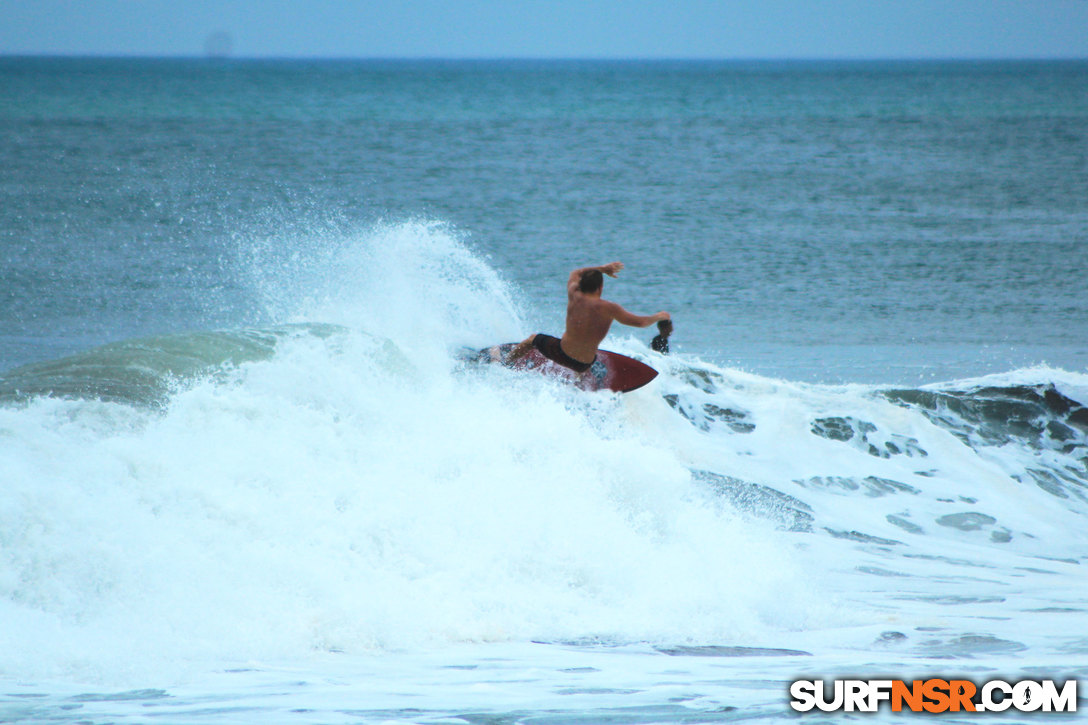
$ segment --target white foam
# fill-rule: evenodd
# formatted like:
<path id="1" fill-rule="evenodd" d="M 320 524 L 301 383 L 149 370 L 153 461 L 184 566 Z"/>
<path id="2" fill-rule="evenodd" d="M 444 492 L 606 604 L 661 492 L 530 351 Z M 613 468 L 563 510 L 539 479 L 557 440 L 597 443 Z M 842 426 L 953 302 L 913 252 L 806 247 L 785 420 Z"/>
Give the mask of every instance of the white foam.
<path id="1" fill-rule="evenodd" d="M 384 246 L 408 235 L 417 264 L 393 250 L 339 253 L 364 265 L 345 272 L 359 292 L 335 321 L 415 326 L 395 337 L 435 333 L 434 344 L 403 345 L 365 332 L 286 339 L 272 360 L 250 363 L 176 394 L 165 413 L 142 413 L 107 402 L 36 400 L 23 409 L 0 409 L 5 483 L 0 510 L 0 595 L 7 612 L 0 666 L 6 673 L 102 673 L 178 666 L 187 662 L 299 657 L 315 649 L 366 652 L 462 642 L 584 639 L 674 642 L 759 641 L 809 622 L 816 601 L 787 543 L 776 539 L 768 526 L 748 524 L 708 499 L 691 482 L 686 463 L 665 441 L 654 441 L 623 399 L 586 395 L 547 381 L 502 370 L 463 371 L 435 348 L 454 339 L 494 293 L 454 239 L 422 229 L 426 244 L 404 230 L 376 238 Z M 380 257 L 400 266 L 401 280 L 390 281 L 373 261 Z M 511 322 L 502 299 L 487 309 Z M 468 280 L 440 265 L 450 255 Z M 393 289 L 426 291 L 421 301 Z M 385 279 L 383 289 L 366 288 L 372 279 Z M 303 300 L 302 309 L 330 304 Z"/>
<path id="2" fill-rule="evenodd" d="M 341 241 L 287 272 L 304 271 L 303 279 L 264 278 L 264 292 L 289 319 L 342 325 L 340 334 L 286 336 L 272 358 L 225 370 L 176 394 L 161 414 L 109 403 L 42 399 L 0 411 L 0 671 L 10 676 L 168 679 L 179 669 L 221 668 L 252 660 L 294 661 L 317 652 L 418 652 L 468 643 L 549 641 L 862 648 L 885 626 L 907 628 L 948 619 L 932 595 L 1018 597 L 1023 607 L 1040 606 L 1032 587 L 1056 600 L 1078 601 L 1074 564 L 1040 563 L 1039 555 L 1076 559 L 1086 552 L 1081 513 L 1039 488 L 1009 478 L 1036 454 L 1017 447 L 973 449 L 914 410 L 892 404 L 866 386 L 802 386 L 650 352 L 632 336 L 614 335 L 608 347 L 649 359 L 663 374 L 647 387 L 626 396 L 588 395 L 543 378 L 498 368 L 463 369 L 447 351 L 461 344 L 480 345 L 526 334 L 509 289 L 448 230 L 412 223 Z M 774 489 L 800 500 L 815 518 L 812 533 L 784 532 L 752 510 L 737 508 L 691 475 L 693 468 Z M 814 435 L 813 421 L 831 416 L 868 421 L 875 442 L 913 440 L 926 454 L 875 457 L 857 444 Z M 755 430 L 740 433 L 719 420 L 703 429 L 684 418 L 662 396 L 696 411 L 708 404 L 741 412 Z M 901 482 L 916 490 L 873 495 L 812 483 L 833 477 L 855 482 L 874 477 Z M 937 523 L 945 515 L 974 512 L 995 519 L 972 530 Z M 1003 605 L 995 604 L 985 631 L 1016 637 L 1013 625 L 992 624 Z M 1030 643 L 1052 646 L 1060 634 L 1049 630 Z M 891 515 L 918 525 L 912 534 L 889 520 Z"/>

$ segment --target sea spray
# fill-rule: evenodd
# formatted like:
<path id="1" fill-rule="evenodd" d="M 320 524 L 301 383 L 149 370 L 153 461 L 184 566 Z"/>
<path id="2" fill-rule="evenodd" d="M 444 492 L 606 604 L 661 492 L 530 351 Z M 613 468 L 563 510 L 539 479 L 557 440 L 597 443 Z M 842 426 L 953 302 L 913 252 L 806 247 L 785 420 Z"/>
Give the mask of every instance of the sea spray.
<path id="1" fill-rule="evenodd" d="M 307 234 L 297 233 L 287 239 L 264 239 L 244 247 L 241 264 L 268 318 L 278 321 L 319 321 L 361 329 L 393 340 L 423 360 L 461 345 L 485 346 L 498 340 L 521 339 L 528 333 L 513 290 L 492 267 L 466 244 L 465 235 L 447 224 L 420 220 L 397 223 L 383 223 L 366 229 L 335 227 Z"/>

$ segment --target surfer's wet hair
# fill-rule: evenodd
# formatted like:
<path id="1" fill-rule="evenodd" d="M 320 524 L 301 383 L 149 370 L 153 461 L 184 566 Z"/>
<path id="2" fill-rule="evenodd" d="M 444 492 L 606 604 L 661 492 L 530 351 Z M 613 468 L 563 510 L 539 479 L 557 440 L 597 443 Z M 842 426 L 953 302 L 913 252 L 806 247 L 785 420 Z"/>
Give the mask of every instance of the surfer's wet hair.
<path id="1" fill-rule="evenodd" d="M 603 275 L 601 270 L 593 269 L 582 272 L 579 282 L 578 288 L 583 293 L 592 293 L 602 288 L 603 284 Z"/>

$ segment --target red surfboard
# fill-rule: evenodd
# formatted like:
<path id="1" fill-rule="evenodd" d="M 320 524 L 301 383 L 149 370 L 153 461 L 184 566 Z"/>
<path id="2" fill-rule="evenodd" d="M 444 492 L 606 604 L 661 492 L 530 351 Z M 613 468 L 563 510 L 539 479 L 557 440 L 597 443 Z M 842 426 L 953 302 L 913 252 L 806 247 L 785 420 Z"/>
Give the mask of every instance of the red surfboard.
<path id="1" fill-rule="evenodd" d="M 637 360 L 614 352 L 599 350 L 596 359 L 590 369 L 583 373 L 578 373 L 546 358 L 535 348 L 510 366 L 519 370 L 536 370 L 545 375 L 561 379 L 587 391 L 606 390 L 623 393 L 635 390 L 647 384 L 659 374 L 655 369 Z M 507 343 L 480 350 L 475 359 L 484 362 L 501 362 L 517 343 Z"/>

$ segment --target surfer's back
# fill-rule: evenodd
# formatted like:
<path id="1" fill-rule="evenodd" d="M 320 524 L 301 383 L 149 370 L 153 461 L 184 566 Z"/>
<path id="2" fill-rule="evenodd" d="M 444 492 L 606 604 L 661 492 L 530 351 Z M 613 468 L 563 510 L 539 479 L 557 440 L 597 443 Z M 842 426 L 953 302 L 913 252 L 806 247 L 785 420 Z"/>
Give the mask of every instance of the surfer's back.
<path id="1" fill-rule="evenodd" d="M 600 344 L 607 335 L 615 315 L 615 309 L 620 306 L 603 299 L 597 294 L 587 294 L 576 290 L 569 297 L 566 319 L 566 326 L 562 341 L 562 347 L 570 356 L 584 362 L 592 362 Z"/>

